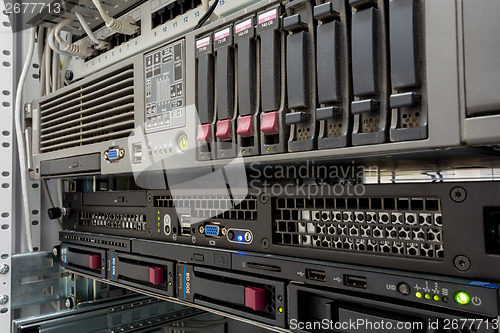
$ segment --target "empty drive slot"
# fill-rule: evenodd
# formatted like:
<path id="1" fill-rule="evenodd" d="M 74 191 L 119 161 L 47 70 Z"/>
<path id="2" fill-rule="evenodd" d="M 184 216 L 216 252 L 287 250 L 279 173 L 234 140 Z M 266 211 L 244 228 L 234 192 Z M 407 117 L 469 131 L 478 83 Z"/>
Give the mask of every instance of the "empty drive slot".
<path id="1" fill-rule="evenodd" d="M 307 279 L 317 281 L 325 282 L 326 280 L 326 275 L 325 271 L 316 270 L 310 269 L 306 269 L 306 275 Z"/>
<path id="2" fill-rule="evenodd" d="M 367 281 L 366 277 L 362 277 L 349 275 L 344 275 L 344 285 L 346 286 L 364 289 L 368 288 L 367 287 Z"/>

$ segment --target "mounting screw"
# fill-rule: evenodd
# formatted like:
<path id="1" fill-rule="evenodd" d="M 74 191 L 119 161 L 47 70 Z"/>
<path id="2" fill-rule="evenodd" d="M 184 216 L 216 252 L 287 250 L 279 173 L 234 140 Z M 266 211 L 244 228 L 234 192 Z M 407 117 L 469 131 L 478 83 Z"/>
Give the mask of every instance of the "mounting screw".
<path id="1" fill-rule="evenodd" d="M 58 245 L 56 246 L 54 246 L 52 250 L 53 255 L 57 257 L 59 256 L 60 248 L 60 246 Z"/>
<path id="2" fill-rule="evenodd" d="M 269 196 L 265 193 L 261 193 L 259 198 L 262 204 L 264 204 L 268 203 L 269 199 Z"/>
<path id="3" fill-rule="evenodd" d="M 269 240 L 265 238 L 263 240 L 262 238 L 261 244 L 264 249 L 268 249 L 269 247 Z"/>
<path id="4" fill-rule="evenodd" d="M 462 255 L 457 255 L 454 260 L 454 264 L 457 269 L 461 271 L 465 271 L 469 270 L 471 266 L 471 262 L 470 261 L 466 256 Z"/>
<path id="5" fill-rule="evenodd" d="M 459 203 L 460 203 L 466 200 L 467 194 L 464 188 L 457 186 L 458 187 L 454 187 L 450 192 L 450 196 L 453 201 Z"/>
<path id="6" fill-rule="evenodd" d="M 200 234 L 204 234 L 204 226 L 200 226 L 198 230 Z"/>
<path id="7" fill-rule="evenodd" d="M 75 299 L 73 296 L 70 296 L 66 298 L 64 304 L 67 309 L 72 309 L 74 308 L 76 304 Z"/>
<path id="8" fill-rule="evenodd" d="M 0 265 L 0 274 L 5 274 L 9 272 L 9 265 L 5 264 L 1 264 L 3 265 Z"/>
<path id="9" fill-rule="evenodd" d="M 73 72 L 71 70 L 67 70 L 65 74 L 65 76 L 66 80 L 70 81 L 73 80 L 74 76 Z"/>
<path id="10" fill-rule="evenodd" d="M 9 300 L 9 296 L 5 294 L 4 294 L 0 296 L 0 304 L 2 305 L 6 304 Z"/>

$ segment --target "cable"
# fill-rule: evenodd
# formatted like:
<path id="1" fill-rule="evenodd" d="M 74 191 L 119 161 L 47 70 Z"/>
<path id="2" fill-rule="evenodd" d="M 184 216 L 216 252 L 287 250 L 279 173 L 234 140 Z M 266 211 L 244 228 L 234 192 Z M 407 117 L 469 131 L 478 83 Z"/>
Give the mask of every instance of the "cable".
<path id="1" fill-rule="evenodd" d="M 51 65 L 51 50 L 48 44 L 45 44 L 44 55 L 45 62 L 44 66 L 45 72 L 45 81 L 44 86 L 45 84 L 45 90 L 44 94 L 46 95 L 50 93 L 51 92 L 50 85 Z M 49 28 L 46 32 L 47 37 L 47 39 L 52 29 Z"/>
<path id="2" fill-rule="evenodd" d="M 43 47 L 40 47 L 40 45 L 45 45 L 43 44 L 47 41 L 44 40 L 45 32 L 45 28 L 40 26 L 38 29 L 37 36 L 37 42 L 38 46 L 37 48 L 38 64 L 42 64 L 43 51 Z"/>
<path id="3" fill-rule="evenodd" d="M 211 0 L 202 0 L 202 4 L 205 11 L 206 13 L 210 8 L 209 1 Z M 215 15 L 219 20 L 220 16 L 216 13 L 213 13 L 213 15 Z"/>
<path id="4" fill-rule="evenodd" d="M 129 15 L 120 20 L 117 20 L 109 16 L 102 6 L 100 0 L 92 0 L 96 8 L 99 12 L 105 23 L 108 28 L 116 32 L 124 34 L 131 35 L 135 33 L 138 29 L 138 27 L 135 23 L 134 19 Z"/>
<path id="5" fill-rule="evenodd" d="M 55 29 L 52 29 L 52 30 L 49 35 L 48 40 L 49 45 L 52 50 L 60 55 L 71 57 L 75 55 L 68 52 L 60 50 L 58 46 L 55 43 L 54 39 Z M 69 38 L 69 34 L 71 33 L 68 33 L 68 40 L 71 40 L 71 38 Z"/>
<path id="6" fill-rule="evenodd" d="M 42 57 L 40 63 L 40 92 L 39 90 L 40 96 L 44 96 L 45 94 L 45 73 L 46 75 L 45 68 L 45 51 L 43 47 L 39 44 L 36 46 L 41 49 L 42 49 Z"/>
<path id="7" fill-rule="evenodd" d="M 52 60 L 51 69 L 52 75 L 51 73 L 52 81 L 52 87 L 51 91 L 54 92 L 58 89 L 59 77 L 60 77 L 59 72 L 60 69 L 59 56 L 56 52 L 52 52 Z"/>
<path id="8" fill-rule="evenodd" d="M 64 19 L 56 25 L 54 34 L 56 39 L 58 43 L 64 47 L 66 51 L 74 55 L 78 55 L 84 57 L 90 56 L 94 51 L 91 44 L 88 40 L 85 40 L 79 44 L 73 44 L 62 39 L 60 34 L 61 30 L 72 22 L 72 19 Z"/>
<path id="9" fill-rule="evenodd" d="M 25 152 L 24 139 L 22 129 L 22 117 L 23 113 L 22 102 L 22 94 L 25 82 L 34 52 L 36 27 L 32 27 L 30 31 L 29 47 L 26 59 L 19 80 L 16 92 L 15 103 L 15 122 L 16 136 L 20 167 L 21 187 L 25 227 L 26 229 L 27 245 L 29 252 L 33 252 L 33 247 L 32 236 L 28 192 L 28 188 L 27 165 Z"/>
<path id="10" fill-rule="evenodd" d="M 194 29 L 194 30 L 198 29 L 205 24 L 207 20 L 208 20 L 215 10 L 217 6 L 219 1 L 217 0 L 212 4 L 212 5 L 208 11 L 201 17 Z"/>
<path id="11" fill-rule="evenodd" d="M 43 178 L 41 182 L 42 184 L 42 190 L 44 194 L 44 196 L 47 200 L 47 201 L 49 208 L 55 208 L 52 197 L 49 190 L 47 181 L 44 179 Z M 62 223 L 61 219 L 59 218 L 55 220 L 57 222 L 57 226 L 60 232 L 61 231 L 63 230 Z"/>
<path id="12" fill-rule="evenodd" d="M 75 11 L 76 16 L 78 19 L 82 27 L 90 39 L 96 44 L 103 46 L 105 45 L 105 42 L 98 39 L 95 36 L 82 15 L 76 12 Z"/>

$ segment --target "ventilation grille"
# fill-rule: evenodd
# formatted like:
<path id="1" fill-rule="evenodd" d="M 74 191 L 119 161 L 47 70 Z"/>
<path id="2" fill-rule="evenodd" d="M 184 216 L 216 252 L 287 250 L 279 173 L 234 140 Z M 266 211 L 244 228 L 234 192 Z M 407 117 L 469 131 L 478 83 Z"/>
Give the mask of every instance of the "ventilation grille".
<path id="1" fill-rule="evenodd" d="M 212 218 L 217 217 L 223 219 L 257 220 L 257 205 L 255 196 L 239 197 L 233 197 L 233 201 L 226 196 L 190 195 L 188 196 L 177 196 L 174 198 L 171 196 L 155 196 L 153 199 L 154 207 L 181 208 L 186 208 L 191 209 L 191 217 L 196 218 Z"/>
<path id="2" fill-rule="evenodd" d="M 143 231 L 147 230 L 146 220 L 146 216 L 139 214 L 126 214 L 118 213 L 116 214 L 110 213 L 90 212 L 80 211 L 79 224 L 81 226 L 86 226 L 119 229 Z"/>
<path id="3" fill-rule="evenodd" d="M 92 244 L 100 244 L 112 247 L 125 248 L 127 248 L 127 243 L 125 242 L 113 241 L 109 240 L 99 239 L 91 237 L 87 237 L 71 235 L 63 235 L 62 238 L 64 240 L 71 241 L 75 241 L 87 243 Z"/>
<path id="4" fill-rule="evenodd" d="M 127 137 L 131 134 L 134 128 L 134 74 L 133 63 L 109 73 L 105 77 L 100 76 L 91 81 L 87 81 L 82 84 L 75 83 L 75 88 L 55 96 L 40 103 L 40 151 L 44 153 L 68 148 L 82 146 Z"/>
<path id="5" fill-rule="evenodd" d="M 444 256 L 442 233 L 442 216 L 439 199 L 429 198 L 335 198 L 328 199 L 282 198 L 273 198 L 274 217 L 273 230 L 273 242 L 278 245 L 305 247 L 338 251 L 350 251 L 386 255 L 438 260 L 442 260 Z"/>

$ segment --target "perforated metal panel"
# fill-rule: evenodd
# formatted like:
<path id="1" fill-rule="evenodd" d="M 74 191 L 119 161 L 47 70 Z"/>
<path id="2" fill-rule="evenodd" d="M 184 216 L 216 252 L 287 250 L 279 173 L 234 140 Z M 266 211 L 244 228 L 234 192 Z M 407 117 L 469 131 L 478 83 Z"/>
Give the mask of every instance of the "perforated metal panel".
<path id="1" fill-rule="evenodd" d="M 257 205 L 255 196 L 241 197 L 237 196 L 233 197 L 234 203 L 228 197 L 215 195 L 211 196 L 207 195 L 190 195 L 188 196 L 173 197 L 171 196 L 156 196 L 153 198 L 154 202 L 154 207 L 164 207 L 187 208 L 191 209 L 191 216 L 194 218 L 204 218 L 217 217 L 226 219 L 257 220 Z"/>
<path id="2" fill-rule="evenodd" d="M 273 237 L 274 243 L 280 245 L 306 247 L 338 251 L 353 251 L 384 255 L 399 256 L 427 259 L 442 260 L 444 256 L 442 233 L 442 216 L 439 199 L 433 198 L 337 198 L 315 199 L 299 198 L 291 199 L 280 198 L 274 200 L 275 211 Z"/>

